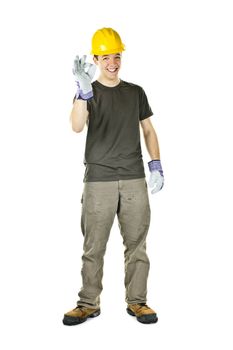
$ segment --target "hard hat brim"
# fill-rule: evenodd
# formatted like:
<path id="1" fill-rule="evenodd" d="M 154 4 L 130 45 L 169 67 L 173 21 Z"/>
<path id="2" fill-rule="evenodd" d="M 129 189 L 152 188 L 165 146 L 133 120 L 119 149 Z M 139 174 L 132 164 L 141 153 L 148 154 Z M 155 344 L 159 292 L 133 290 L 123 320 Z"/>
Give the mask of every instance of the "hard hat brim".
<path id="1" fill-rule="evenodd" d="M 106 55 L 110 54 L 121 53 L 123 51 L 125 51 L 125 46 L 124 44 L 120 47 L 109 50 L 91 50 L 90 54 L 95 55 Z"/>

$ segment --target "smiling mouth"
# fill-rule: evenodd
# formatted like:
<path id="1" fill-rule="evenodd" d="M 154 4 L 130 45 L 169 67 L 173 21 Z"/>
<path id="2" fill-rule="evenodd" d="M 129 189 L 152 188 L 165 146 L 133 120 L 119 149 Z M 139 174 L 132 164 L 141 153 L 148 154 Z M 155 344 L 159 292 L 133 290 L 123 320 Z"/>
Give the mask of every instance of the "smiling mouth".
<path id="1" fill-rule="evenodd" d="M 111 73 L 115 73 L 118 69 L 119 68 L 112 69 L 108 69 L 107 67 L 107 71 Z"/>

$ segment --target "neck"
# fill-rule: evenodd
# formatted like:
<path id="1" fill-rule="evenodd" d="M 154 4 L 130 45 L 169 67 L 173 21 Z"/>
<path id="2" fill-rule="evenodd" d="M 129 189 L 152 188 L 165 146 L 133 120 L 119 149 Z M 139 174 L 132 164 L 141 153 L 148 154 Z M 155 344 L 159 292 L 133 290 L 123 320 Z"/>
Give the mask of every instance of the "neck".
<path id="1" fill-rule="evenodd" d="M 102 84 L 106 86 L 111 87 L 117 86 L 120 82 L 120 78 L 118 77 L 114 78 L 113 80 L 111 79 L 107 79 L 107 78 L 102 76 L 101 74 L 97 80 Z"/>

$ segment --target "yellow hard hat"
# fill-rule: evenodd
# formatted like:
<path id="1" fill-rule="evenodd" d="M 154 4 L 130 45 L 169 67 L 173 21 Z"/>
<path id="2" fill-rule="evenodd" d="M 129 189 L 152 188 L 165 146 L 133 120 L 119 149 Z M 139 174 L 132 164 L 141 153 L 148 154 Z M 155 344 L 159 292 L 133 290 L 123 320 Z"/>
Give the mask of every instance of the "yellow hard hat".
<path id="1" fill-rule="evenodd" d="M 125 45 L 123 44 L 119 35 L 116 31 L 111 28 L 104 28 L 97 30 L 94 34 L 92 38 L 92 47 L 91 54 L 96 55 L 105 55 L 112 54 L 124 51 L 125 49 Z"/>

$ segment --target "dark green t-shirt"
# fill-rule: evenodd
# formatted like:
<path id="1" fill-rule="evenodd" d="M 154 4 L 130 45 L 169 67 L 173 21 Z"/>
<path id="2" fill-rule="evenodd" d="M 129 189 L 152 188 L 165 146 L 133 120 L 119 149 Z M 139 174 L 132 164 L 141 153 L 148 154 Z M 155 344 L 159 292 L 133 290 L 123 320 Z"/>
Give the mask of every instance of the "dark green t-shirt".
<path id="1" fill-rule="evenodd" d="M 108 87 L 95 80 L 92 84 L 94 97 L 88 101 L 87 108 L 89 112 L 88 127 L 85 152 L 84 163 L 86 167 L 83 182 L 104 181 L 113 181 L 127 179 L 133 179 L 145 177 L 140 140 L 140 121 L 149 117 L 153 114 L 144 91 L 140 86 L 130 83 L 121 80 L 117 86 L 113 87 Z"/>

